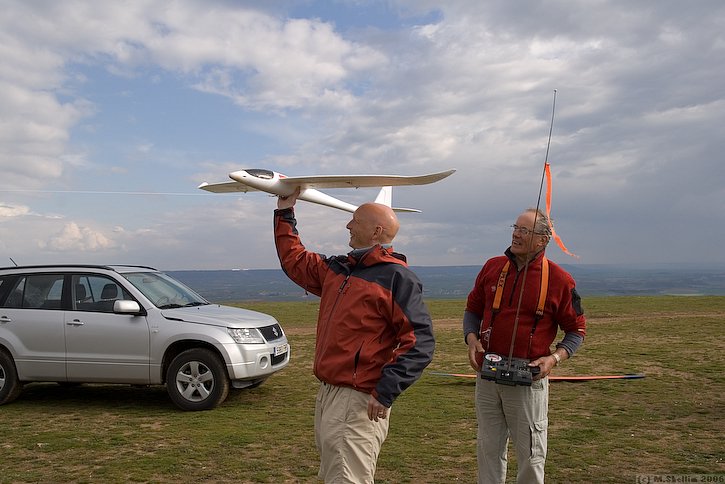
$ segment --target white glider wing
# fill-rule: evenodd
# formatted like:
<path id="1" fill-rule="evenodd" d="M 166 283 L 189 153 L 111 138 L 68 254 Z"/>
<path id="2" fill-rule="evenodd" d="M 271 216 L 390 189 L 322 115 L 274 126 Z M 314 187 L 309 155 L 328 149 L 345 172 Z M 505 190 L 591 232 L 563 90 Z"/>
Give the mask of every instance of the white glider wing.
<path id="1" fill-rule="evenodd" d="M 452 169 L 446 171 L 423 175 L 414 176 L 392 175 L 326 175 L 304 176 L 290 176 L 280 177 L 279 182 L 285 186 L 319 189 L 344 188 L 380 187 L 389 186 L 406 186 L 430 184 L 441 180 L 451 175 L 456 170 Z"/>

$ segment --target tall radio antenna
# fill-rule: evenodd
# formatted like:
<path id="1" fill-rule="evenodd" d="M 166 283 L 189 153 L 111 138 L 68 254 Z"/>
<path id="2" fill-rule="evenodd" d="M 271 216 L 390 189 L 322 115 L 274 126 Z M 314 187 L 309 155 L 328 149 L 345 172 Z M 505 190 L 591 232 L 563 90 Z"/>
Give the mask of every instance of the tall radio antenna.
<path id="1" fill-rule="evenodd" d="M 532 244 L 538 216 L 546 171 L 553 129 L 556 101 L 557 90 L 553 90 L 553 96 L 551 116 L 550 127 L 546 149 L 544 162 L 534 218 L 533 229 L 530 234 L 530 237 L 527 243 L 527 250 Z M 524 269 L 517 305 L 508 359 L 507 369 L 510 370 L 513 355 L 515 339 L 516 339 L 523 294 L 525 290 L 529 262 L 527 252 L 527 260 Z"/>

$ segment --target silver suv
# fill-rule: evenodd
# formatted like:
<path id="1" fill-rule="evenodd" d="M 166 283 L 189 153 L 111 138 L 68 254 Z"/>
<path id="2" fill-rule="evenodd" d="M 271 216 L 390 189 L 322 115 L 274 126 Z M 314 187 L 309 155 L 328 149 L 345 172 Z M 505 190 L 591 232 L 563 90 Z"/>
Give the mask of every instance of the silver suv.
<path id="1" fill-rule="evenodd" d="M 235 388 L 255 387 L 289 363 L 290 349 L 286 336 L 277 321 L 271 316 L 243 309 L 212 304 L 179 282 L 153 268 L 134 266 L 61 265 L 0 268 L 0 404 L 8 403 L 19 395 L 24 382 L 84 383 L 88 382 L 144 385 L 165 384 L 171 400 L 182 410 L 204 410 L 213 408 L 225 400 L 231 386 Z"/>

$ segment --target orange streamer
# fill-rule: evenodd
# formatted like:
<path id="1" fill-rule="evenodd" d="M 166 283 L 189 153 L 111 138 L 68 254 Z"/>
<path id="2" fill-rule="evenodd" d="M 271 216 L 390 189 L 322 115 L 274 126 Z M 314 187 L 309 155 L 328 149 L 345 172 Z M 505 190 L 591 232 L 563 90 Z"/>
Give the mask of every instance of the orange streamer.
<path id="1" fill-rule="evenodd" d="M 551 218 L 550 214 L 551 208 L 552 186 L 552 179 L 551 175 L 550 166 L 548 162 L 545 165 L 545 170 L 547 186 L 546 199 L 546 214 L 549 220 L 549 226 L 552 232 L 552 236 L 557 244 L 561 249 L 566 254 L 578 259 L 579 257 L 568 250 L 563 243 L 560 237 L 557 235 L 551 222 Z"/>

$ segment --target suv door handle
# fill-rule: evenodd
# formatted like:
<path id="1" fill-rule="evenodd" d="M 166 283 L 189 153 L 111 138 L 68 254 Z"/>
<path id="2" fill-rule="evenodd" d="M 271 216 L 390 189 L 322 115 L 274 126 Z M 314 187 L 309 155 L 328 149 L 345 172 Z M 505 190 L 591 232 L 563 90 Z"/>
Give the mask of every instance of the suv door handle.
<path id="1" fill-rule="evenodd" d="M 1 317 L 0 318 L 0 323 L 6 323 L 11 322 L 11 318 L 7 316 L 3 316 Z"/>
<path id="2" fill-rule="evenodd" d="M 65 324 L 72 326 L 81 326 L 85 324 L 81 321 L 77 319 L 73 319 L 75 320 L 69 321 Z"/>

